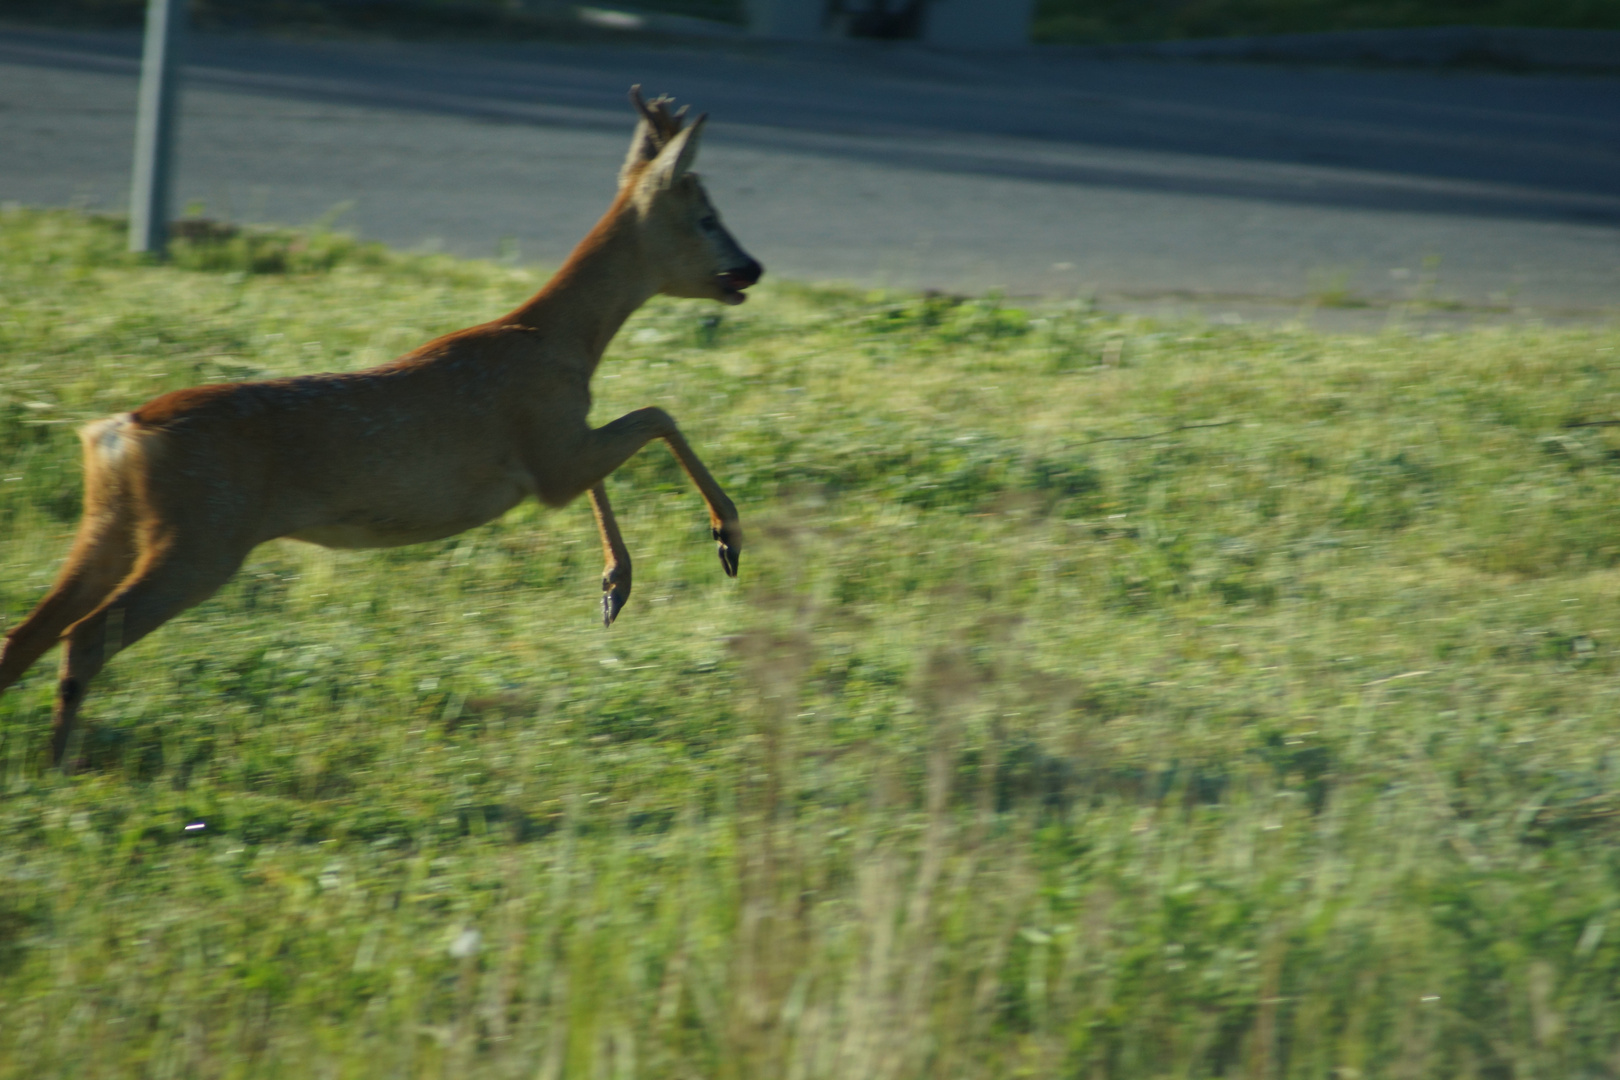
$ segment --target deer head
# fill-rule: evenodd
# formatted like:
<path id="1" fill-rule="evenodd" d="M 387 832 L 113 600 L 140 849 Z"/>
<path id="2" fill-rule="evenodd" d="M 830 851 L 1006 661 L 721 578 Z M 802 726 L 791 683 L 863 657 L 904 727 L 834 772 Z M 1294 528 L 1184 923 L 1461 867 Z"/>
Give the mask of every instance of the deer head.
<path id="1" fill-rule="evenodd" d="M 629 202 L 637 212 L 645 251 L 662 276 L 658 291 L 671 296 L 714 299 L 731 306 L 745 301 L 743 290 L 760 280 L 764 268 L 744 251 L 723 224 L 696 174 L 690 172 L 707 116 L 702 114 L 689 126 L 684 126 L 685 107 L 671 113 L 667 97 L 644 101 L 639 86 L 631 89 L 630 100 L 641 117 L 620 176 L 621 192 L 628 188 Z"/>

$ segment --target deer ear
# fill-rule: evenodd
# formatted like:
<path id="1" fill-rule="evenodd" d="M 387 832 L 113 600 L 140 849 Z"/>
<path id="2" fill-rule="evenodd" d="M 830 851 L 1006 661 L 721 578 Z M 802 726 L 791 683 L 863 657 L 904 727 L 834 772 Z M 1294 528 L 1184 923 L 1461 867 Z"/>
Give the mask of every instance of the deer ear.
<path id="1" fill-rule="evenodd" d="M 707 114 L 702 114 L 688 127 L 671 138 L 658 153 L 644 175 L 643 183 L 662 188 L 668 188 L 688 172 L 696 156 L 701 132 L 707 120 Z"/>

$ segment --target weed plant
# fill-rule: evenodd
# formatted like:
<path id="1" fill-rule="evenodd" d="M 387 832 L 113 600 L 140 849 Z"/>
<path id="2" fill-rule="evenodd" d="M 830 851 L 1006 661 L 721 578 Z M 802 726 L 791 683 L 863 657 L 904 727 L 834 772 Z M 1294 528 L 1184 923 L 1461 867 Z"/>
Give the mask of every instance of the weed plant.
<path id="1" fill-rule="evenodd" d="M 67 780 L 43 767 L 54 674 L 49 657 L 0 703 L 0 1077 L 1083 1078 L 1601 1077 L 1620 1071 L 1620 806 L 1614 724 L 1620 697 L 1620 428 L 1620 330 L 1524 326 L 1431 336 L 1328 337 L 1297 328 L 1173 326 L 983 299 L 882 295 L 766 283 L 741 310 L 655 300 L 622 331 L 596 381 L 598 419 L 654 401 L 670 408 L 742 510 L 748 541 L 738 582 L 720 575 L 700 502 L 661 447 L 649 447 L 609 481 L 636 564 L 635 596 L 611 631 L 598 623 L 599 550 L 588 508 L 522 509 L 453 540 L 390 551 L 336 553 L 285 541 L 264 546 L 223 592 L 116 659 L 92 689 L 82 774 Z M 13 209 L 0 216 L 0 611 L 14 625 L 51 582 L 79 514 L 76 424 L 195 382 L 374 365 L 442 332 L 499 314 L 538 286 L 531 272 L 291 233 L 197 234 L 169 266 L 131 261 L 116 222 Z"/>

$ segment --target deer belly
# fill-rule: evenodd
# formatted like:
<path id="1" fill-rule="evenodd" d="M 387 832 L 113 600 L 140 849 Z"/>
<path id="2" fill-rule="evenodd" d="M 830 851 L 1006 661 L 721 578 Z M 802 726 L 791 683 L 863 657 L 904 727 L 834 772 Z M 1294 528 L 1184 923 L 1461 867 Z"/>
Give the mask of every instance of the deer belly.
<path id="1" fill-rule="evenodd" d="M 438 498 L 410 498 L 382 501 L 373 505 L 351 507 L 322 517 L 326 519 L 283 534 L 288 538 L 332 548 L 350 549 L 399 546 L 447 538 L 498 518 L 531 493 L 524 485 L 510 483 L 444 494 Z"/>

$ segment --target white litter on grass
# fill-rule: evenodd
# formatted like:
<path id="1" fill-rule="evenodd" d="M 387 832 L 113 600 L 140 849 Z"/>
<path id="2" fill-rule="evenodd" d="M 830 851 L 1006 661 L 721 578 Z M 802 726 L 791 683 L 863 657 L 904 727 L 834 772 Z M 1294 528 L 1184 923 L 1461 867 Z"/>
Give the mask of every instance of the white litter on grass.
<path id="1" fill-rule="evenodd" d="M 462 930 L 450 943 L 447 948 L 448 955 L 456 959 L 467 959 L 477 954 L 481 947 L 481 935 L 479 931 L 471 928 Z"/>

